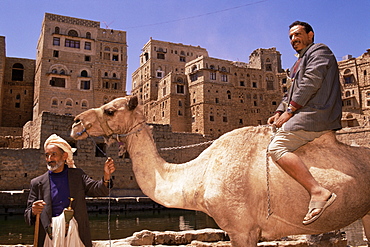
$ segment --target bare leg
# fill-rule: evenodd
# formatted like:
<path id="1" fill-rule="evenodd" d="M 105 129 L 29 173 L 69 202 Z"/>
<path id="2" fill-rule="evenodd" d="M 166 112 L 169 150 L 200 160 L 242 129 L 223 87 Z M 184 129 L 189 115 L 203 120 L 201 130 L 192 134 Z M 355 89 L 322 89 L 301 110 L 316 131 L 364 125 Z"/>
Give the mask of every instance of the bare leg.
<path id="1" fill-rule="evenodd" d="M 326 201 L 331 196 L 331 192 L 320 185 L 314 178 L 306 166 L 300 158 L 293 153 L 289 152 L 283 155 L 277 162 L 282 169 L 299 183 L 307 190 L 311 197 L 311 201 Z M 311 212 L 307 213 L 306 217 L 303 219 L 308 220 L 314 216 L 320 213 L 321 209 L 316 209 Z"/>

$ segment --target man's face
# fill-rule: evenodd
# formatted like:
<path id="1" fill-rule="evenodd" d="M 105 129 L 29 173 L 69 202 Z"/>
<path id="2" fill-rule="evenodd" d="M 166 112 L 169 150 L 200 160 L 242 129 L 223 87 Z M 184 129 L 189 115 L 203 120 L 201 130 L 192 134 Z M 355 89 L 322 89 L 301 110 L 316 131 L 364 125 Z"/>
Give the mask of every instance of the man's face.
<path id="1" fill-rule="evenodd" d="M 48 170 L 52 171 L 53 172 L 59 172 L 63 171 L 64 167 L 65 160 L 67 159 L 68 154 L 65 152 L 64 152 L 58 147 L 54 145 L 48 145 L 45 150 L 45 156 Z"/>
<path id="2" fill-rule="evenodd" d="M 314 33 L 311 31 L 308 33 L 306 33 L 304 26 L 298 25 L 291 27 L 289 34 L 290 42 L 294 50 L 295 50 L 298 52 L 302 50 L 306 47 L 312 43 L 312 41 Z"/>

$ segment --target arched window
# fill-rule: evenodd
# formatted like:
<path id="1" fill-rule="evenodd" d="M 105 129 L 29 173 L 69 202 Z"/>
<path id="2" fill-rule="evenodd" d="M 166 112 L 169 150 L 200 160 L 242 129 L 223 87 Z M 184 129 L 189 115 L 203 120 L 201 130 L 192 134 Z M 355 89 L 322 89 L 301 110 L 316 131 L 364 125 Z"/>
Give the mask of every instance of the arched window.
<path id="1" fill-rule="evenodd" d="M 55 98 L 53 98 L 51 104 L 51 105 L 55 107 L 58 106 L 58 100 Z"/>
<path id="2" fill-rule="evenodd" d="M 350 84 L 354 83 L 354 78 L 352 73 L 350 69 L 346 69 L 344 72 L 344 83 L 346 84 Z"/>
<path id="3" fill-rule="evenodd" d="M 81 105 L 82 108 L 88 108 L 88 102 L 86 100 L 82 100 Z"/>
<path id="4" fill-rule="evenodd" d="M 81 77 L 88 77 L 88 74 L 86 70 L 82 70 L 84 71 L 81 71 Z"/>
<path id="5" fill-rule="evenodd" d="M 51 73 L 55 74 L 59 73 L 57 71 L 57 69 L 52 69 Z"/>
<path id="6" fill-rule="evenodd" d="M 114 51 L 112 52 L 118 52 L 120 50 L 116 47 L 115 46 L 112 50 Z"/>
<path id="7" fill-rule="evenodd" d="M 221 70 L 223 72 L 227 72 L 226 68 L 224 67 L 222 67 Z"/>
<path id="8" fill-rule="evenodd" d="M 15 63 L 12 68 L 12 81 L 23 81 L 24 70 L 24 66 L 23 65 L 19 63 Z"/>
<path id="9" fill-rule="evenodd" d="M 66 104 L 67 107 L 72 107 L 72 100 L 71 99 L 67 99 Z"/>
<path id="10" fill-rule="evenodd" d="M 345 94 L 346 97 L 348 97 L 352 94 L 351 93 L 350 91 L 346 91 Z"/>
<path id="11" fill-rule="evenodd" d="M 228 89 L 227 94 L 227 98 L 230 99 L 231 99 L 231 93 Z"/>
<path id="12" fill-rule="evenodd" d="M 90 32 L 86 32 L 86 38 L 91 39 L 91 33 Z"/>
<path id="13" fill-rule="evenodd" d="M 113 73 L 113 78 L 116 78 L 116 73 Z"/>
<path id="14" fill-rule="evenodd" d="M 104 50 L 106 51 L 110 51 L 110 48 L 109 47 L 105 47 Z"/>
<path id="15" fill-rule="evenodd" d="M 61 75 L 65 75 L 65 71 L 62 69 L 60 72 Z"/>
<path id="16" fill-rule="evenodd" d="M 68 32 L 68 36 L 77 37 L 78 37 L 78 32 L 75 30 L 71 30 Z"/>
<path id="17" fill-rule="evenodd" d="M 59 27 L 55 27 L 54 33 L 57 34 L 61 33 L 60 32 L 60 28 Z"/>

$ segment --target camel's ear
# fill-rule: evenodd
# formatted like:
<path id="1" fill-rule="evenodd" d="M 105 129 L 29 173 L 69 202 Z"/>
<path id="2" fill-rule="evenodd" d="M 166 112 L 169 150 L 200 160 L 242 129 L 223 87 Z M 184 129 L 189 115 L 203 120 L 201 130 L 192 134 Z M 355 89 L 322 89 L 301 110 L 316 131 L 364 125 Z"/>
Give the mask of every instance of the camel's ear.
<path id="1" fill-rule="evenodd" d="M 129 100 L 128 104 L 128 108 L 131 112 L 133 110 L 137 107 L 138 103 L 138 99 L 137 96 L 132 96 L 134 97 L 130 97 Z"/>

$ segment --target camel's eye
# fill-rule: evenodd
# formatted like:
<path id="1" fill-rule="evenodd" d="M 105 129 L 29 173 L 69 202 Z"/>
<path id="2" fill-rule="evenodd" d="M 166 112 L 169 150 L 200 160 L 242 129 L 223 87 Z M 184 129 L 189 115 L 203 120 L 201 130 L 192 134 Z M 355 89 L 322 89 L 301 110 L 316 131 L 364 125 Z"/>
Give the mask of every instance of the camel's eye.
<path id="1" fill-rule="evenodd" d="M 75 119 L 74 123 L 76 124 L 80 123 L 80 119 Z"/>
<path id="2" fill-rule="evenodd" d="M 108 109 L 104 110 L 104 113 L 109 116 L 113 116 L 115 112 L 115 110 L 111 109 Z"/>

